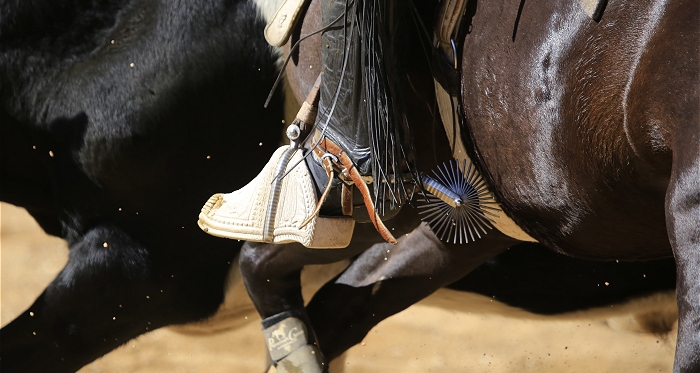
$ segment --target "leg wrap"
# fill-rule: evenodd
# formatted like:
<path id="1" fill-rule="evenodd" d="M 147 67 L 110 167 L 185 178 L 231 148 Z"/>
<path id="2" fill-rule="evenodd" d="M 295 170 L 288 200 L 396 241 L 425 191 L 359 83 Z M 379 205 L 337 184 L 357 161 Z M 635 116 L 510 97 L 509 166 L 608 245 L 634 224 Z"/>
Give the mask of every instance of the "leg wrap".
<path id="1" fill-rule="evenodd" d="M 308 373 L 321 373 L 325 371 L 325 366 L 321 352 L 314 343 L 313 333 L 307 325 L 311 325 L 301 312 L 289 311 L 272 316 L 263 320 L 263 333 L 270 356 L 279 373 L 303 372 Z"/>

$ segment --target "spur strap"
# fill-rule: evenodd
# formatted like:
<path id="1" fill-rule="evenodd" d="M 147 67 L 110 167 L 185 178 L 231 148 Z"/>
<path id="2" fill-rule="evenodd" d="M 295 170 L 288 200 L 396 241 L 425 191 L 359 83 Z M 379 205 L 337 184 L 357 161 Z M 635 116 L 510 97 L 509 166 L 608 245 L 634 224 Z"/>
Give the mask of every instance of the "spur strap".
<path id="1" fill-rule="evenodd" d="M 321 134 L 317 131 L 314 136 L 313 143 L 318 145 L 313 148 L 313 152 L 319 159 L 323 159 L 326 154 L 330 154 L 336 157 L 339 163 L 358 189 L 363 197 L 364 203 L 367 209 L 369 217 L 378 232 L 386 241 L 395 245 L 398 243 L 397 241 L 378 216 L 374 207 L 369 189 L 362 177 L 350 158 L 347 155 L 339 146 L 326 137 L 320 139 Z"/>

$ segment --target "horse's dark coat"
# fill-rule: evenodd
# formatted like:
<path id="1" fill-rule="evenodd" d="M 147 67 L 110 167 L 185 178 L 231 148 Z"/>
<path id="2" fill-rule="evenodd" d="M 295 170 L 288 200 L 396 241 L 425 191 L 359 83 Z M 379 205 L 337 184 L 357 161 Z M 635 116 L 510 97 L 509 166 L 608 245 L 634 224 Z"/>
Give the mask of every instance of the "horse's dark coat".
<path id="1" fill-rule="evenodd" d="M 684 15 L 664 14 L 664 2 L 619 2 L 609 4 L 600 23 L 593 22 L 581 12 L 576 2 L 553 1 L 540 4 L 526 4 L 520 21 L 518 39 L 514 42 L 502 36 L 511 29 L 518 6 L 492 7 L 479 3 L 464 45 L 463 64 L 463 90 L 468 127 L 477 157 L 504 208 L 529 234 L 550 247 L 579 257 L 610 259 L 645 259 L 671 256 L 671 249 L 665 227 L 664 199 L 671 171 L 670 132 L 681 123 L 690 123 L 694 111 L 689 102 L 677 110 L 672 105 L 690 100 L 697 91 L 689 83 L 694 73 L 687 58 L 668 53 L 656 57 L 656 45 L 665 39 L 674 53 L 689 53 L 686 36 L 665 28 L 663 22 L 681 25 L 691 30 L 692 14 L 687 8 Z M 676 66 L 669 71 L 657 70 L 645 74 L 641 65 L 666 66 L 672 62 Z M 659 89 L 656 79 L 676 84 L 672 98 L 668 89 Z M 683 2 L 672 2 L 671 6 L 684 8 Z"/>
<path id="2" fill-rule="evenodd" d="M 471 20 L 471 33 L 465 38 L 462 65 L 462 93 L 469 148 L 506 212 L 529 234 L 551 248 L 581 258 L 614 259 L 645 259 L 675 256 L 678 276 L 679 333 L 674 370 L 682 372 L 700 372 L 700 240 L 700 85 L 700 9 L 694 1 L 672 0 L 645 2 L 621 1 L 609 3 L 599 24 L 584 17 L 575 2 L 559 1 L 525 4 L 515 42 L 508 38 L 518 4 L 495 6 L 480 1 Z"/>

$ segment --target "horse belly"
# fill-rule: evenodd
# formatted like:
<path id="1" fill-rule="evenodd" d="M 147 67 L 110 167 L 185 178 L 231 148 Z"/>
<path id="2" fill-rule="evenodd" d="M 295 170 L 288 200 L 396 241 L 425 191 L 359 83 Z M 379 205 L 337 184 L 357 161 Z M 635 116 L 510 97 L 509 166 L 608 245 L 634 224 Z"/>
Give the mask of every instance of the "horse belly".
<path id="1" fill-rule="evenodd" d="M 638 51 L 646 45 L 639 32 L 654 25 L 654 4 L 609 4 L 600 23 L 589 20 L 575 2 L 548 1 L 543 3 L 526 3 L 520 10 L 517 3 L 498 6 L 479 3 L 472 18 L 471 32 L 465 39 L 462 76 L 464 107 L 469 138 L 465 139 L 506 212 L 530 235 L 551 248 L 580 258 L 644 260 L 671 256 L 671 251 L 666 230 L 664 207 L 665 192 L 670 172 L 670 163 L 666 161 L 651 165 L 636 156 L 625 131 L 626 120 L 625 101 L 630 71 L 638 61 Z"/>

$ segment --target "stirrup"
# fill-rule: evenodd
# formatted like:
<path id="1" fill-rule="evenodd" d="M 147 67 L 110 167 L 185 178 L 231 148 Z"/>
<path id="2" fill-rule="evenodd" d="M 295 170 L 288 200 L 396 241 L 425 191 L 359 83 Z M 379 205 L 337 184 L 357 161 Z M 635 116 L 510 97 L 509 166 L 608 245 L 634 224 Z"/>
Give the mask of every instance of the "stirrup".
<path id="1" fill-rule="evenodd" d="M 202 208 L 198 223 L 201 229 L 214 236 L 232 239 L 283 244 L 297 242 L 309 248 L 343 248 L 349 246 L 354 227 L 354 219 L 347 217 L 319 217 L 316 210 L 318 199 L 310 172 L 302 157 L 302 150 L 283 145 L 273 155 L 260 174 L 244 187 L 231 193 L 213 195 Z"/>

